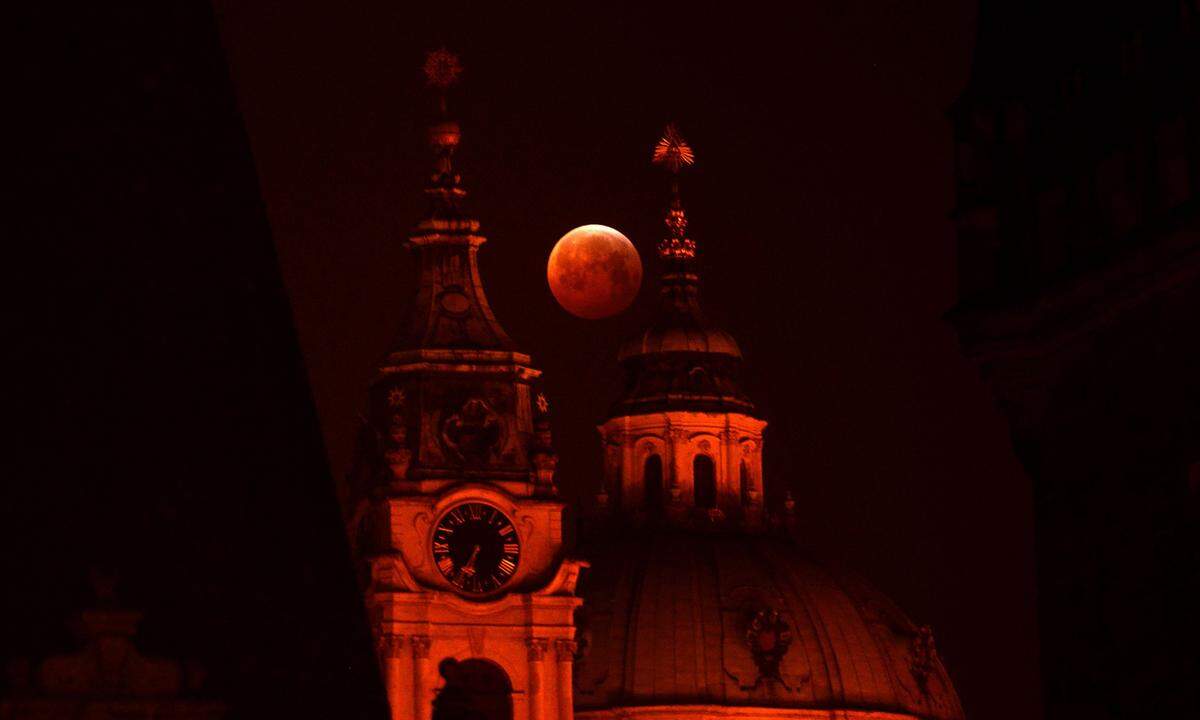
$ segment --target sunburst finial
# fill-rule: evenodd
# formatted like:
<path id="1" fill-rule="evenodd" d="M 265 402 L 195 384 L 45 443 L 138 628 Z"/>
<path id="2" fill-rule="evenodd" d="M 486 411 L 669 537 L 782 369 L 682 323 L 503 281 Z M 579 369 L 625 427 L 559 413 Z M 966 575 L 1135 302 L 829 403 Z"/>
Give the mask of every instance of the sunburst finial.
<path id="1" fill-rule="evenodd" d="M 462 72 L 462 68 L 458 56 L 443 47 L 427 53 L 423 69 L 429 86 L 443 91 L 456 83 Z"/>
<path id="2" fill-rule="evenodd" d="M 674 123 L 669 123 L 666 127 L 663 135 L 656 145 L 653 152 L 653 163 L 665 166 L 673 173 L 677 173 L 684 167 L 694 164 L 694 153 L 690 145 L 683 139 Z"/>
<path id="3" fill-rule="evenodd" d="M 466 193 L 461 186 L 460 177 L 453 169 L 453 157 L 461 139 L 461 131 L 458 123 L 450 117 L 447 105 L 447 89 L 456 84 L 463 70 L 458 56 L 442 46 L 426 54 L 423 69 L 426 79 L 426 84 L 432 91 L 436 120 L 429 126 L 428 137 L 435 160 L 434 171 L 425 192 L 432 198 L 431 216 L 449 217 L 459 213 L 459 202 Z"/>
<path id="4" fill-rule="evenodd" d="M 678 173 L 681 169 L 694 164 L 695 158 L 692 148 L 682 137 L 674 123 L 669 123 L 666 127 L 663 135 L 655 146 L 652 159 L 654 163 L 665 167 L 672 173 L 671 182 L 671 201 L 663 219 L 669 235 L 658 244 L 658 252 L 661 257 L 673 260 L 687 262 L 696 256 L 696 243 L 687 237 L 688 221 L 680 196 Z"/>

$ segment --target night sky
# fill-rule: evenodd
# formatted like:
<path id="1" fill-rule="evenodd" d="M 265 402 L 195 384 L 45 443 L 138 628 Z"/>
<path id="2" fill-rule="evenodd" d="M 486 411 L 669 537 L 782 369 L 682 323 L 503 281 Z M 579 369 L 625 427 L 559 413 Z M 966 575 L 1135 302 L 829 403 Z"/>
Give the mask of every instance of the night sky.
<path id="1" fill-rule="evenodd" d="M 485 284 L 497 318 L 544 372 L 555 419 L 561 485 L 568 496 L 587 498 L 597 487 L 601 463 L 595 427 L 612 398 L 616 347 L 636 330 L 653 304 L 654 248 L 668 184 L 648 156 L 666 121 L 675 120 L 699 158 L 683 183 L 711 315 L 739 339 L 748 362 L 749 391 L 769 420 L 766 477 L 771 496 L 793 491 L 810 553 L 859 569 L 920 623 L 930 623 L 970 718 L 1038 716 L 1031 520 L 1028 483 L 1011 453 L 1005 426 L 942 316 L 956 299 L 951 131 L 944 113 L 968 79 L 976 11 L 968 2 L 803 2 L 784 13 L 767 5 L 627 8 L 611 3 L 555 7 L 381 2 L 252 4 L 218 0 L 219 22 L 333 470 L 338 477 L 348 469 L 355 420 L 377 361 L 387 348 L 414 288 L 403 238 L 425 209 L 420 189 L 430 163 L 423 136 L 430 106 L 419 71 L 425 51 L 445 45 L 461 54 L 466 73 L 450 104 L 465 131 L 458 164 L 488 241 L 479 255 Z M 609 321 L 580 321 L 557 307 L 545 282 L 545 260 L 556 239 L 586 222 L 612 225 L 630 236 L 649 266 L 637 309 Z"/>

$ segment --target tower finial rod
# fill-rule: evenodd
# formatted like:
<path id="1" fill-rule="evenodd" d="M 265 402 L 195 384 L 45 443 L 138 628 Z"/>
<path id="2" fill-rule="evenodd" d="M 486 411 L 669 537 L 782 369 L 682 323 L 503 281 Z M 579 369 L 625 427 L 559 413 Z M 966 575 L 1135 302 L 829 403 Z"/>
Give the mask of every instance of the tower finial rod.
<path id="1" fill-rule="evenodd" d="M 694 258 L 696 251 L 695 243 L 687 237 L 688 220 L 680 197 L 679 174 L 681 170 L 694 164 L 695 158 L 692 148 L 683 138 L 674 123 L 669 123 L 654 149 L 652 159 L 655 164 L 665 167 L 671 174 L 671 202 L 664 216 L 664 220 L 669 235 L 660 242 L 657 249 L 660 256 L 665 259 L 685 260 Z"/>
<path id="2" fill-rule="evenodd" d="M 443 47 L 427 53 L 423 69 L 426 79 L 426 84 L 436 92 L 437 120 L 429 127 L 428 138 L 436 161 L 430 184 L 426 190 L 432 201 L 431 213 L 435 216 L 455 216 L 458 212 L 459 202 L 466 192 L 460 185 L 460 176 L 453 171 L 453 155 L 461 139 L 461 131 L 457 122 L 449 118 L 447 103 L 447 90 L 457 83 L 462 71 L 458 56 Z"/>

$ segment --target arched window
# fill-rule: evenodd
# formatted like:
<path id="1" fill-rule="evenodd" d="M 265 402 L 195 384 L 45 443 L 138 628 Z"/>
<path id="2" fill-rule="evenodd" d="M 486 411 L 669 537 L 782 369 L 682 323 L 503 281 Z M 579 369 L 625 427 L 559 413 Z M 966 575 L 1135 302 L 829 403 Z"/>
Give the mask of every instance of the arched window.
<path id="1" fill-rule="evenodd" d="M 713 460 L 708 455 L 697 454 L 693 462 L 693 476 L 695 504 L 698 508 L 711 509 L 717 507 L 715 471 Z"/>
<path id="2" fill-rule="evenodd" d="M 740 477 L 740 488 L 741 502 L 744 507 L 750 505 L 750 493 L 752 489 L 749 470 L 745 458 L 740 461 L 739 475 Z"/>
<path id="3" fill-rule="evenodd" d="M 512 687 L 507 674 L 497 665 L 484 659 L 471 659 L 459 662 L 450 657 L 439 662 L 439 672 L 446 680 L 433 702 L 432 720 L 513 720 Z"/>
<path id="4" fill-rule="evenodd" d="M 652 516 L 657 516 L 661 514 L 663 507 L 663 467 L 660 455 L 653 454 L 645 459 L 643 474 L 643 488 L 645 509 Z"/>

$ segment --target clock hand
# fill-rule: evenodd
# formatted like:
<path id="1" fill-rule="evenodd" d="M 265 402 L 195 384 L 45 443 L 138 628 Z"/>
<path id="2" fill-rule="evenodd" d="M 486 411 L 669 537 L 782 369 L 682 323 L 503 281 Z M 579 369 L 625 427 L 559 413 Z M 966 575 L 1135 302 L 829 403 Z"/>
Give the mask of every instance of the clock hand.
<path id="1" fill-rule="evenodd" d="M 481 548 L 479 545 L 476 545 L 468 561 L 464 566 L 462 570 L 463 574 L 470 575 L 474 575 L 476 571 L 474 565 Z"/>

